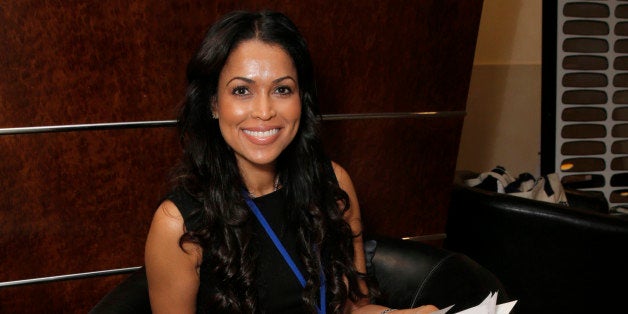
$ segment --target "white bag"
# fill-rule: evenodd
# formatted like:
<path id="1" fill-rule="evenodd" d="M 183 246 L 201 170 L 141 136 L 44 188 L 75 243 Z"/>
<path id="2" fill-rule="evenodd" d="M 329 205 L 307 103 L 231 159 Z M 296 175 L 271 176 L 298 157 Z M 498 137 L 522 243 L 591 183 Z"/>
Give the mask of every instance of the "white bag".
<path id="1" fill-rule="evenodd" d="M 500 166 L 496 166 L 495 168 L 488 172 L 483 172 L 476 178 L 469 179 L 465 180 L 465 184 L 472 187 L 478 186 L 484 182 L 488 179 L 493 178 L 497 181 L 497 185 L 495 190 L 491 187 L 494 192 L 505 193 L 505 188 L 516 180 L 506 171 L 504 167 Z"/>
<path id="2" fill-rule="evenodd" d="M 476 178 L 465 180 L 466 185 L 485 189 L 500 193 L 547 202 L 559 204 L 568 205 L 567 198 L 561 182 L 557 174 L 553 173 L 537 178 L 528 173 L 522 173 L 515 180 L 502 166 L 498 166 L 491 171 L 482 173 Z M 494 179 L 497 184 L 492 184 Z"/>
<path id="3" fill-rule="evenodd" d="M 522 187 L 521 192 L 506 193 L 510 195 L 527 198 L 547 202 L 559 204 L 568 205 L 567 198 L 563 187 L 556 173 L 553 173 L 543 176 L 531 182 L 530 180 L 521 185 Z"/>

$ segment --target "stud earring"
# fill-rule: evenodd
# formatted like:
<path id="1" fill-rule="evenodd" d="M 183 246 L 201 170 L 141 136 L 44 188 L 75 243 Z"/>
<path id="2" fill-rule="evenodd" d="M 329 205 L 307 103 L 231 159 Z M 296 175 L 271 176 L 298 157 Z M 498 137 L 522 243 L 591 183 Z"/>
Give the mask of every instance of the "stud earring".
<path id="1" fill-rule="evenodd" d="M 212 119 L 218 119 L 218 115 L 216 113 L 212 111 Z"/>

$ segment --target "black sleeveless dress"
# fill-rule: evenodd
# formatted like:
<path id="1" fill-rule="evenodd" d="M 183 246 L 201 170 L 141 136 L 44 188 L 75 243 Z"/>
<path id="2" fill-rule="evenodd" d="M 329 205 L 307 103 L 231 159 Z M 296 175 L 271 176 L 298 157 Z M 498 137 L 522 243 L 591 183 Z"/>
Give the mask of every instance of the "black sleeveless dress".
<path id="1" fill-rule="evenodd" d="M 306 313 L 301 296 L 303 289 L 296 277 L 271 240 L 255 217 L 251 213 L 251 219 L 253 234 L 253 247 L 257 255 L 257 276 L 258 306 L 262 313 Z M 301 272 L 305 273 L 303 265 L 297 252 L 297 234 L 295 228 L 288 222 L 285 203 L 285 194 L 283 188 L 272 193 L 253 199 Z M 198 230 L 200 222 L 200 214 L 195 210 L 202 205 L 182 189 L 177 189 L 167 197 L 177 206 L 183 217 L 187 230 Z M 206 306 L 207 298 L 211 298 L 215 291 L 211 274 L 207 268 L 207 263 L 203 261 L 200 271 L 200 283 L 197 299 L 197 313 L 217 313 Z"/>

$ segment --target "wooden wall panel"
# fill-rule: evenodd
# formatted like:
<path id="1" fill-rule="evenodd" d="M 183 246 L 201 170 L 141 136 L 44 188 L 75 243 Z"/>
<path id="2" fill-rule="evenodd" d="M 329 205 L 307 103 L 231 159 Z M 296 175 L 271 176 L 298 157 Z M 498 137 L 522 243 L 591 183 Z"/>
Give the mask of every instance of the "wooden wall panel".
<path id="1" fill-rule="evenodd" d="M 168 168 L 178 159 L 179 152 L 176 135 L 173 128 L 159 129 L 140 129 L 0 136 L 0 151 L 3 157 L 0 166 L 0 188 L 2 200 L 0 207 L 1 234 L 0 243 L 4 256 L 0 261 L 0 282 L 128 267 L 142 265 L 144 244 L 151 217 L 166 189 Z M 0 313 L 86 313 L 105 293 L 123 279 L 122 275 L 108 278 L 98 278 L 4 288 L 0 288 Z"/>
<path id="2" fill-rule="evenodd" d="M 166 189 L 168 166 L 174 163 L 179 153 L 174 129 L 137 129 L 26 135 L 0 136 L 0 145 L 3 161 L 0 165 L 0 188 L 2 199 L 0 206 L 0 217 L 2 232 L 0 247 L 10 254 L 0 260 L 0 269 L 11 270 L 0 272 L 0 281 L 14 280 L 123 267 L 142 264 L 143 244 L 151 217 Z"/>
<path id="3" fill-rule="evenodd" d="M 176 108 L 185 93 L 185 64 L 200 42 L 206 29 L 218 16 L 235 9 L 275 9 L 287 13 L 299 26 L 309 43 L 316 68 L 322 110 L 324 114 L 399 113 L 422 111 L 464 111 L 483 0 L 315 1 L 143 1 L 43 1 L 25 0 L 0 4 L 0 129 L 56 125 L 165 120 L 175 119 Z M 11 135 L 0 135 L 0 251 L 10 252 L 0 259 L 0 282 L 6 281 L 141 265 L 146 232 L 153 212 L 166 188 L 167 173 L 180 153 L 173 128 L 130 129 Z M 324 122 L 326 146 L 331 156 L 345 166 L 352 175 L 360 197 L 367 232 L 395 236 L 443 233 L 450 183 L 452 179 L 463 118 L 457 115 L 434 118 L 389 118 Z M 48 312 L 84 312 L 125 276 L 114 276 L 0 289 L 0 312 L 19 313 Z"/>
<path id="4" fill-rule="evenodd" d="M 324 126 L 325 134 L 324 139 L 331 157 L 349 172 L 355 184 L 363 216 L 366 233 L 400 237 L 435 234 L 444 232 L 446 218 L 445 211 L 449 203 L 450 186 L 452 181 L 451 173 L 455 170 L 455 161 L 450 157 L 457 154 L 459 140 L 462 124 L 462 117 L 452 119 L 429 118 L 369 119 L 326 122 Z"/>
<path id="5" fill-rule="evenodd" d="M 482 1 L 417 1 L 338 1 L 329 12 L 326 6 L 310 13 L 302 11 L 297 14 L 304 25 L 318 73 L 323 113 L 394 112 L 464 110 L 472 66 Z"/>
<path id="6" fill-rule="evenodd" d="M 1 127 L 59 124 L 129 121 L 173 118 L 174 106 L 181 97 L 184 86 L 184 72 L 186 60 L 202 35 L 198 32 L 208 21 L 193 19 L 194 23 L 185 22 L 177 13 L 172 14 L 175 3 L 152 1 L 129 3 L 125 1 L 11 1 L 3 4 L 0 10 L 0 20 L 3 25 L 0 35 L 2 50 L 0 69 L 0 91 L 3 113 L 0 117 Z M 192 32 L 197 36 L 182 36 Z"/>
<path id="7" fill-rule="evenodd" d="M 219 15 L 232 9 L 269 7 L 283 10 L 292 17 L 301 28 L 310 45 L 317 72 L 324 113 L 333 113 L 464 110 L 482 1 L 424 1 L 406 0 L 390 2 L 339 1 L 277 2 L 243 1 L 238 4 L 207 1 L 136 1 L 130 5 L 125 1 L 66 1 L 61 4 L 47 1 L 21 1 L 5 3 L 0 13 L 3 29 L 0 33 L 0 43 L 3 49 L 0 67 L 0 90 L 3 113 L 0 117 L 0 127 L 173 119 L 175 106 L 183 96 L 185 64 L 198 45 L 207 27 Z"/>

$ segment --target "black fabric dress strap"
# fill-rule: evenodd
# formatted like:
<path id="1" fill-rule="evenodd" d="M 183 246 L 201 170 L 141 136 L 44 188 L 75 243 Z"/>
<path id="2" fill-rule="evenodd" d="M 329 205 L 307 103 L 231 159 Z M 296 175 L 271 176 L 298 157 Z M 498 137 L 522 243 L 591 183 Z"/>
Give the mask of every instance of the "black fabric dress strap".
<path id="1" fill-rule="evenodd" d="M 338 180 L 335 174 L 335 172 L 333 168 L 333 165 L 331 160 L 328 160 L 328 161 L 324 163 L 324 169 L 329 178 L 332 180 L 332 183 L 337 184 L 338 184 Z"/>

